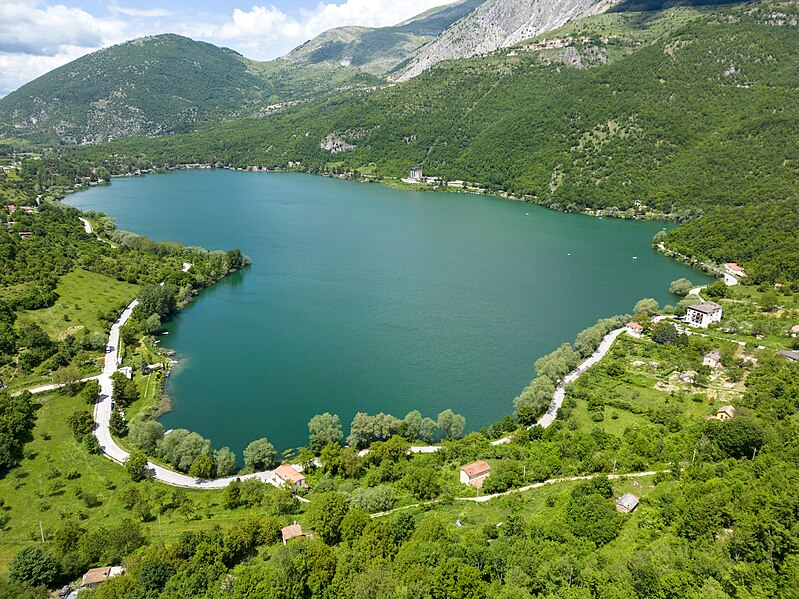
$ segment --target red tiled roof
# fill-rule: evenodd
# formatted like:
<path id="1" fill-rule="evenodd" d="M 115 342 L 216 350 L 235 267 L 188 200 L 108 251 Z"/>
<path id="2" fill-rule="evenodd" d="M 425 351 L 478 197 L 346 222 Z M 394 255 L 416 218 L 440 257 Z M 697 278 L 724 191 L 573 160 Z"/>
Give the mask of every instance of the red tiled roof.
<path id="1" fill-rule="evenodd" d="M 464 472 L 471 478 L 472 478 L 486 474 L 490 472 L 490 466 L 486 462 L 481 460 L 464 466 L 459 469 Z"/>
<path id="2" fill-rule="evenodd" d="M 296 523 L 288 526 L 281 529 L 282 540 L 286 541 L 292 538 L 298 537 L 304 535 L 300 525 Z"/>
<path id="3" fill-rule="evenodd" d="M 290 465 L 286 464 L 282 464 L 275 470 L 275 474 L 282 480 L 293 484 L 302 483 L 306 480 L 303 475 Z"/>

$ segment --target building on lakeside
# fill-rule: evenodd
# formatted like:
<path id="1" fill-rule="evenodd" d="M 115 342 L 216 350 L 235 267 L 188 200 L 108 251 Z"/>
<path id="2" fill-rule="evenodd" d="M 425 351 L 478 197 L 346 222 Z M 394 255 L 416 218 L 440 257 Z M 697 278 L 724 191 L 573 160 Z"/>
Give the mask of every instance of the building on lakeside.
<path id="1" fill-rule="evenodd" d="M 688 324 L 706 329 L 710 324 L 720 322 L 722 318 L 723 308 L 718 304 L 714 302 L 704 302 L 687 307 L 686 314 L 684 321 Z"/>
<path id="2" fill-rule="evenodd" d="M 724 263 L 724 269 L 725 273 L 737 278 L 745 276 L 745 272 L 743 267 L 734 262 L 732 263 Z"/>
<path id="3" fill-rule="evenodd" d="M 418 167 L 413 167 L 415 168 L 410 169 L 409 178 L 410 181 L 421 182 L 423 177 L 423 173 L 422 169 Z"/>
<path id="4" fill-rule="evenodd" d="M 286 464 L 281 464 L 275 471 L 275 475 L 284 483 L 290 486 L 295 491 L 301 487 L 307 486 L 305 477 L 297 469 L 290 465 Z"/>
<path id="5" fill-rule="evenodd" d="M 631 493 L 626 493 L 620 497 L 616 502 L 616 507 L 617 511 L 624 513 L 630 513 L 635 510 L 639 503 L 639 498 Z"/>
<path id="6" fill-rule="evenodd" d="M 629 335 L 637 338 L 641 337 L 644 329 L 643 326 L 636 322 L 628 322 L 625 326 L 626 331 Z"/>
<path id="7" fill-rule="evenodd" d="M 730 405 L 726 405 L 721 407 L 712 415 L 708 417 L 708 420 L 713 420 L 724 421 L 729 420 L 735 418 L 737 412 L 734 406 Z"/>
<path id="8" fill-rule="evenodd" d="M 466 465 L 460 468 L 460 482 L 474 487 L 480 490 L 486 478 L 490 475 L 491 469 L 488 463 L 481 460 Z"/>

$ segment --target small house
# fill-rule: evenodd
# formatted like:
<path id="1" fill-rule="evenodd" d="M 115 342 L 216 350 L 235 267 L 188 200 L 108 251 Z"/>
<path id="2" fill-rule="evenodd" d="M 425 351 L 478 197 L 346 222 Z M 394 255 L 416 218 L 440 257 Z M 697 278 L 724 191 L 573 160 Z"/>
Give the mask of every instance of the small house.
<path id="1" fill-rule="evenodd" d="M 629 335 L 637 338 L 641 337 L 644 329 L 642 325 L 636 322 L 628 322 L 625 327 L 625 329 Z"/>
<path id="2" fill-rule="evenodd" d="M 626 493 L 620 497 L 616 502 L 616 507 L 617 511 L 624 513 L 630 513 L 634 511 L 639 503 L 639 498 L 631 493 Z"/>
<path id="3" fill-rule="evenodd" d="M 720 352 L 714 350 L 705 355 L 703 359 L 703 365 L 708 366 L 712 368 L 722 368 Z"/>
<path id="4" fill-rule="evenodd" d="M 733 263 L 724 263 L 724 272 L 736 278 L 745 276 L 744 268 L 736 263 L 732 262 Z"/>
<path id="5" fill-rule="evenodd" d="M 275 474 L 279 480 L 288 485 L 295 491 L 301 487 L 307 486 L 305 477 L 297 469 L 290 465 L 286 464 L 282 464 L 275 470 Z"/>
<path id="6" fill-rule="evenodd" d="M 799 351 L 783 350 L 776 351 L 776 355 L 782 357 L 791 362 L 799 362 Z"/>
<path id="7" fill-rule="evenodd" d="M 133 375 L 133 370 L 132 366 L 123 366 L 118 369 L 119 372 L 128 379 L 132 381 Z"/>
<path id="8" fill-rule="evenodd" d="M 460 468 L 460 482 L 474 487 L 478 489 L 481 488 L 486 478 L 490 475 L 491 469 L 488 463 L 481 460 L 470 464 L 468 464 Z"/>
<path id="9" fill-rule="evenodd" d="M 120 567 L 101 567 L 99 568 L 92 568 L 85 573 L 82 578 L 80 588 L 93 588 L 99 585 L 109 579 L 124 573 L 124 568 Z"/>
<path id="10" fill-rule="evenodd" d="M 295 520 L 294 523 L 281 529 L 281 535 L 282 541 L 285 546 L 288 540 L 299 537 L 303 537 L 307 536 L 311 537 L 313 536 L 303 531 L 298 523 Z"/>
<path id="11" fill-rule="evenodd" d="M 716 323 L 721 321 L 723 309 L 720 305 L 714 302 L 704 302 L 700 304 L 697 304 L 687 307 L 685 321 L 688 324 L 702 328 L 706 328 L 711 324 Z"/>
<path id="12" fill-rule="evenodd" d="M 410 169 L 409 176 L 409 180 L 416 182 L 421 182 L 423 177 L 423 172 L 421 168 L 415 167 Z"/>
<path id="13" fill-rule="evenodd" d="M 721 407 L 712 415 L 708 417 L 708 420 L 713 420 L 724 421 L 733 419 L 736 415 L 736 410 L 734 406 L 730 405 L 726 405 Z"/>
<path id="14" fill-rule="evenodd" d="M 799 336 L 799 325 L 794 325 L 791 329 L 791 335 L 794 337 Z"/>
<path id="15" fill-rule="evenodd" d="M 23 231 L 19 232 L 20 239 L 26 239 L 30 238 L 33 234 L 32 232 L 28 231 Z"/>
<path id="16" fill-rule="evenodd" d="M 12 204 L 8 204 L 10 205 L 7 205 L 7 212 L 10 214 L 14 213 L 17 209 L 16 205 Z"/>

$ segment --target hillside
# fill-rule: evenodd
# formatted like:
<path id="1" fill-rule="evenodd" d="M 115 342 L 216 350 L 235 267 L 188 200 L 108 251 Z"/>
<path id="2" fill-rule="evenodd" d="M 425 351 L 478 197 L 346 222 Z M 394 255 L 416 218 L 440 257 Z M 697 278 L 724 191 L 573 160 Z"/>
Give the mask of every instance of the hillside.
<path id="1" fill-rule="evenodd" d="M 198 122 L 246 114 L 261 101 L 260 79 L 248 72 L 244 58 L 234 51 L 175 35 L 161 35 L 138 39 L 87 55 L 40 77 L 0 100 L 0 124 L 4 134 L 44 141 L 57 140 L 69 143 L 102 142 L 130 135 L 156 135 L 189 130 Z"/>
<path id="2" fill-rule="evenodd" d="M 435 40 L 421 48 L 392 74 L 395 80 L 404 81 L 415 77 L 440 61 L 466 58 L 503 48 L 561 26 L 569 20 L 602 12 L 612 4 L 606 0 L 487 0 L 472 13 L 460 20 Z"/>
<path id="3" fill-rule="evenodd" d="M 454 23 L 467 16 L 486 0 L 464 0 L 463 1 L 433 9 L 395 26 L 382 28 L 346 27 L 332 29 L 305 43 L 277 61 L 297 65 L 326 65 L 330 67 L 349 66 L 377 75 L 386 73 L 410 56 L 414 51 L 437 37 Z"/>

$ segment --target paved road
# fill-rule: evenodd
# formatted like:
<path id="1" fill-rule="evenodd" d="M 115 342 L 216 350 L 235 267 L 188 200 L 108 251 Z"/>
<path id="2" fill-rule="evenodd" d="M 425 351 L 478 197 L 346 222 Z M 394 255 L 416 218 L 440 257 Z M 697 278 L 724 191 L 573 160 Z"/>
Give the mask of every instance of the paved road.
<path id="1" fill-rule="evenodd" d="M 94 232 L 93 228 L 90 222 L 86 219 L 82 217 L 78 217 L 82 223 L 87 234 L 93 234 Z M 96 235 L 96 239 L 101 242 L 109 244 L 112 248 L 116 249 L 118 247 L 109 241 L 102 238 Z"/>
<path id="2" fill-rule="evenodd" d="M 564 377 L 561 382 L 557 385 L 553 398 L 547 411 L 538 421 L 536 425 L 546 428 L 552 424 L 556 418 L 559 410 L 565 398 L 565 389 L 567 385 L 575 381 L 591 367 L 600 361 L 608 352 L 619 335 L 625 331 L 625 328 L 620 328 L 612 331 L 605 336 L 595 352 L 575 369 Z M 491 442 L 492 445 L 499 445 L 509 443 L 512 436 L 507 436 Z"/>
<path id="3" fill-rule="evenodd" d="M 70 383 L 61 383 L 55 384 L 55 383 L 27 389 L 33 394 L 36 394 L 54 390 L 67 386 Z M 95 375 L 95 376 L 83 378 L 78 382 L 83 383 L 89 381 L 89 380 L 98 379 L 100 375 Z M 17 395 L 23 391 L 19 391 L 14 394 Z"/>
<path id="4" fill-rule="evenodd" d="M 111 434 L 109 426 L 113 403 L 112 396 L 113 387 L 111 377 L 118 369 L 120 329 L 130 317 L 139 300 L 134 300 L 114 323 L 109 334 L 109 339 L 103 371 L 98 378 L 101 390 L 99 400 L 95 406 L 94 417 L 96 424 L 95 434 L 105 455 L 121 465 L 130 454 L 117 444 Z M 181 487 L 203 489 L 217 489 L 226 487 L 231 481 L 238 479 L 256 478 L 276 485 L 280 482 L 272 471 L 268 471 L 207 481 L 199 481 L 194 478 L 168 469 L 150 462 L 149 466 L 155 479 L 170 485 Z"/>
<path id="5" fill-rule="evenodd" d="M 589 480 L 605 474 L 588 475 L 550 479 L 505 492 L 477 497 L 460 497 L 455 499 L 461 501 L 470 501 L 478 503 L 485 502 L 498 497 L 510 495 L 514 493 L 523 492 L 548 485 L 565 482 L 584 480 Z M 630 478 L 638 478 L 656 475 L 657 471 L 647 471 L 643 472 L 624 474 L 616 474 L 606 475 L 610 479 L 618 479 L 623 477 Z M 668 473 L 668 470 L 663 471 Z"/>

